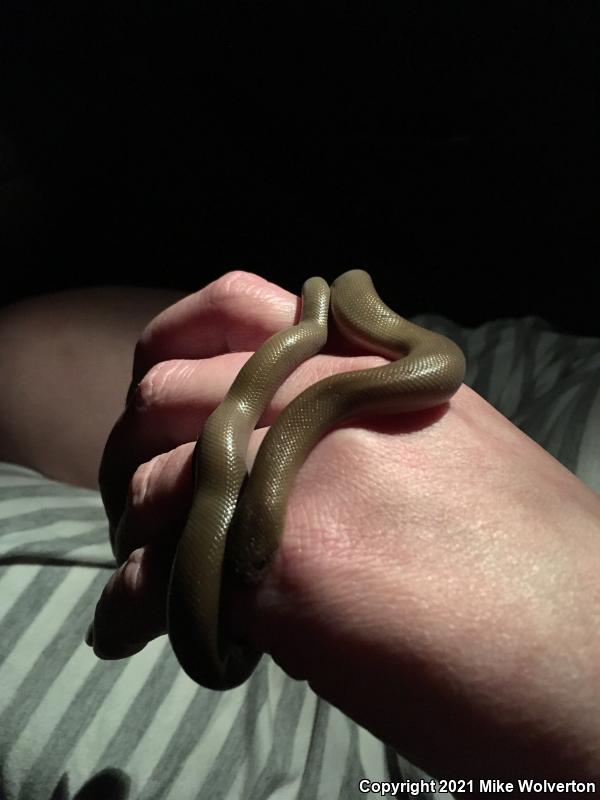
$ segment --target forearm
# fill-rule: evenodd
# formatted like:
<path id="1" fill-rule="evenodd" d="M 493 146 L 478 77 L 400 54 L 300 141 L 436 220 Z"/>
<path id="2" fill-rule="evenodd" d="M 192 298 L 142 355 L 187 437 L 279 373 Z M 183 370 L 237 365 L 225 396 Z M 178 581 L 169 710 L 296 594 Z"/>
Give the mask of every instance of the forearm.
<path id="1" fill-rule="evenodd" d="M 66 291 L 26 299 L 0 310 L 0 374 L 3 378 L 0 396 L 0 459 L 31 467 L 55 479 L 90 488 L 97 486 L 97 474 L 103 448 L 111 428 L 122 410 L 130 378 L 135 344 L 144 327 L 158 312 L 183 297 L 182 293 L 163 290 L 116 287 L 104 287 Z"/>

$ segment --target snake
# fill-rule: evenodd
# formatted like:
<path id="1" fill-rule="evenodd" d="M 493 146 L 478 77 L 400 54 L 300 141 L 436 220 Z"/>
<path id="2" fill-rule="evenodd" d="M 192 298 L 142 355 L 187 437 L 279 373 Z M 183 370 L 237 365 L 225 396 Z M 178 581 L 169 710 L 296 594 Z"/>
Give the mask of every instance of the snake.
<path id="1" fill-rule="evenodd" d="M 256 586 L 265 577 L 283 535 L 287 504 L 297 473 L 314 446 L 335 427 L 363 415 L 401 414 L 434 408 L 448 402 L 462 384 L 466 366 L 463 352 L 452 339 L 411 322 L 390 309 L 378 295 L 368 272 L 358 268 L 343 273 L 330 285 L 321 277 L 308 278 L 302 286 L 302 309 L 299 322 L 270 336 L 244 364 L 222 401 L 207 419 L 192 452 L 193 500 L 176 550 L 169 581 L 167 601 L 167 628 L 171 645 L 182 668 L 193 681 L 208 689 L 223 690 L 239 687 L 253 672 L 263 654 L 232 636 L 221 620 L 225 595 L 237 581 Z M 246 462 L 249 439 L 279 387 L 299 365 L 319 352 L 327 342 L 330 315 L 340 335 L 349 343 L 390 361 L 384 365 L 329 375 L 306 388 L 279 413 L 260 445 L 250 473 Z"/>

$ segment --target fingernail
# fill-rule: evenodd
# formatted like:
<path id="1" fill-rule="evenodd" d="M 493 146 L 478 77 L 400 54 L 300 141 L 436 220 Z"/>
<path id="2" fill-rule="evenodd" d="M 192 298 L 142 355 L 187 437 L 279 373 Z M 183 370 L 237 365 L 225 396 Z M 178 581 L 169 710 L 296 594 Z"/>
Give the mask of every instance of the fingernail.
<path id="1" fill-rule="evenodd" d="M 85 637 L 85 641 L 88 646 L 93 647 L 94 645 L 94 621 L 88 627 Z"/>

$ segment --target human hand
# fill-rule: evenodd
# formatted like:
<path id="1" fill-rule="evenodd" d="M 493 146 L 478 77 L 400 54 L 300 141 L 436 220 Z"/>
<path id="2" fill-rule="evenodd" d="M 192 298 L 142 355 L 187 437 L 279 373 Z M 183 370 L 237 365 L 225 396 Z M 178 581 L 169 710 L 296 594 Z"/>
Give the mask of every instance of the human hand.
<path id="1" fill-rule="evenodd" d="M 313 451 L 299 473 L 289 504 L 284 540 L 265 582 L 229 608 L 229 624 L 238 634 L 269 653 L 294 677 L 308 679 L 315 690 L 433 774 L 471 777 L 496 775 L 591 776 L 598 767 L 598 589 L 600 498 L 472 391 L 463 385 L 447 410 L 408 415 L 379 424 L 352 425 L 328 435 Z M 109 658 L 128 655 L 165 630 L 165 601 L 170 559 L 191 500 L 190 458 L 198 430 L 250 353 L 234 352 L 242 348 L 256 349 L 272 332 L 292 323 L 298 300 L 255 276 L 235 272 L 164 312 L 146 330 L 136 354 L 136 378 L 146 375 L 108 442 L 100 480 L 121 568 L 104 593 L 96 614 L 95 649 Z M 323 354 L 302 367 L 279 391 L 260 424 L 267 425 L 294 395 L 327 373 L 383 363 L 379 358 L 350 359 Z M 264 433 L 258 430 L 251 443 L 250 461 Z M 129 483 L 129 505 L 122 516 Z"/>
<path id="2" fill-rule="evenodd" d="M 191 457 L 197 436 L 208 416 L 220 402 L 243 364 L 273 332 L 290 326 L 301 305 L 298 298 L 254 275 L 233 271 L 163 312 L 147 327 L 136 348 L 128 406 L 115 425 L 106 446 L 100 472 L 100 486 L 110 525 L 111 544 L 122 569 L 112 578 L 100 604 L 95 623 L 95 650 L 101 656 L 113 658 L 135 653 L 151 639 L 166 632 L 165 614 L 166 588 L 174 549 L 188 514 L 192 496 Z M 290 380 L 286 381 L 265 412 L 260 424 L 267 425 L 295 395 L 322 377 L 331 373 L 386 364 L 385 359 L 372 356 L 349 358 L 320 355 L 297 370 Z M 257 429 L 251 442 L 248 457 L 250 465 L 267 428 Z M 131 594 L 144 597 L 140 615 L 120 596 Z M 346 346 L 331 332 L 328 347 L 343 351 Z M 140 579 L 151 586 L 148 594 L 138 586 L 132 593 L 132 584 Z M 108 611 L 108 596 L 123 612 L 115 615 Z"/>

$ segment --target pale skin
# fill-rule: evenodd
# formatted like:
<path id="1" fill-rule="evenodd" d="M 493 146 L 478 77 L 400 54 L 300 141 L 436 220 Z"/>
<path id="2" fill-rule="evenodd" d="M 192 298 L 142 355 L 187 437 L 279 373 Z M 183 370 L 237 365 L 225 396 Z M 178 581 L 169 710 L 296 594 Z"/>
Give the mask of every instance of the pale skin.
<path id="1" fill-rule="evenodd" d="M 237 634 L 269 653 L 293 677 L 308 680 L 314 690 L 433 775 L 444 777 L 600 779 L 600 497 L 465 385 L 447 407 L 438 411 L 376 421 L 363 420 L 325 436 L 301 468 L 291 497 L 281 546 L 266 580 L 257 589 L 231 598 L 228 621 Z M 145 329 L 136 349 L 134 375 L 137 388 L 107 443 L 99 479 L 120 567 L 110 580 L 96 609 L 93 648 L 101 658 L 120 658 L 136 652 L 165 631 L 165 607 L 169 562 L 191 498 L 191 453 L 202 422 L 221 399 L 240 366 L 267 336 L 297 319 L 298 298 L 255 275 L 235 271 L 161 312 Z M 266 428 L 284 405 L 310 383 L 329 373 L 383 363 L 381 358 L 327 353 L 311 359 L 282 386 L 255 433 L 248 458 L 250 464 Z M 118 390 L 125 396 L 127 377 Z"/>

